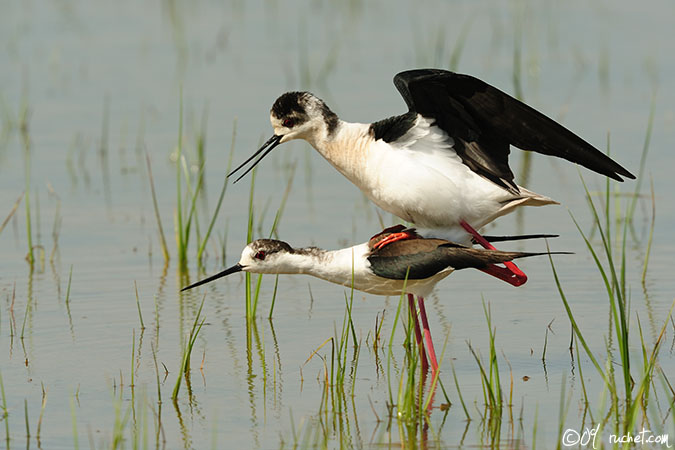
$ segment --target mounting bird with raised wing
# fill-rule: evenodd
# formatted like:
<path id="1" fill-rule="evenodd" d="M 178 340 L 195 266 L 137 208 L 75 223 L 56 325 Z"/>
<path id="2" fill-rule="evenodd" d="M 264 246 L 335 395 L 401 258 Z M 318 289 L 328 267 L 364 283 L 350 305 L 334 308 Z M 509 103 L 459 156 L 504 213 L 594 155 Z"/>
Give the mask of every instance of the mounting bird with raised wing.
<path id="1" fill-rule="evenodd" d="M 183 288 L 184 291 L 240 271 L 255 273 L 282 274 L 307 274 L 334 283 L 377 295 L 400 295 L 407 292 L 411 314 L 415 321 L 415 332 L 420 351 L 424 356 L 421 332 L 417 321 L 413 295 L 417 297 L 427 350 L 434 374 L 439 370 L 424 306 L 424 298 L 430 294 L 436 284 L 457 269 L 475 268 L 493 275 L 504 268 L 494 265 L 520 258 L 550 254 L 542 253 L 510 252 L 472 248 L 441 239 L 423 238 L 412 229 L 405 229 L 401 224 L 384 230 L 371 238 L 368 242 L 338 250 L 328 251 L 313 247 L 297 249 L 282 241 L 269 239 L 260 239 L 252 242 L 245 247 L 237 264 L 221 272 Z M 378 247 L 378 243 L 392 235 L 406 230 L 410 238 Z M 547 235 L 534 235 L 499 238 L 495 238 L 501 240 L 512 240 L 551 236 Z"/>
<path id="2" fill-rule="evenodd" d="M 619 181 L 624 177 L 634 179 L 634 175 L 590 144 L 555 121 L 502 91 L 474 77 L 437 69 L 418 69 L 398 73 L 393 80 L 408 107 L 408 112 L 369 124 L 342 121 L 321 99 L 308 92 L 287 92 L 274 101 L 270 118 L 275 133 L 258 151 L 228 175 L 236 173 L 258 155 L 263 153 L 238 179 L 245 175 L 279 144 L 295 139 L 304 139 L 378 206 L 412 224 L 426 237 L 437 237 L 468 244 L 471 236 L 484 245 L 476 230 L 520 206 L 540 206 L 558 202 L 517 185 L 507 162 L 511 146 L 562 158 Z M 390 239 L 406 239 L 403 234 Z M 522 284 L 526 277 L 516 282 Z"/>

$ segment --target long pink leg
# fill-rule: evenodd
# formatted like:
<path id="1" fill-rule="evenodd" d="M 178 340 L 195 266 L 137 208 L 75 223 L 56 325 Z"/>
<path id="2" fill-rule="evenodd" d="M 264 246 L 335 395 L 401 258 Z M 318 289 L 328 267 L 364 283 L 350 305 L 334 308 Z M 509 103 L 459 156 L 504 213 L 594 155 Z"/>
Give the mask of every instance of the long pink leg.
<path id="1" fill-rule="evenodd" d="M 500 267 L 493 264 L 489 265 L 486 269 L 479 269 L 504 281 L 517 287 L 523 284 L 527 281 L 527 276 L 517 267 L 515 263 L 509 261 L 503 263 L 505 267 Z M 476 241 L 485 248 L 491 250 L 496 250 L 496 248 L 491 244 L 473 228 L 466 221 L 462 220 L 460 224 L 467 232 L 473 236 Z"/>
<path id="2" fill-rule="evenodd" d="M 424 331 L 424 337 L 429 358 L 431 362 L 432 368 L 432 376 L 436 377 L 435 376 L 438 371 L 438 364 L 435 351 L 433 344 L 429 326 L 425 309 L 424 303 L 424 299 L 418 296 L 418 306 L 420 313 L 422 324 Z"/>
<path id="3" fill-rule="evenodd" d="M 415 306 L 413 294 L 408 294 L 408 304 L 410 312 L 411 320 L 413 320 L 415 336 L 421 359 L 423 373 L 428 370 L 428 364 L 424 348 L 424 344 L 422 340 L 422 336 L 419 324 L 417 318 L 417 311 Z"/>

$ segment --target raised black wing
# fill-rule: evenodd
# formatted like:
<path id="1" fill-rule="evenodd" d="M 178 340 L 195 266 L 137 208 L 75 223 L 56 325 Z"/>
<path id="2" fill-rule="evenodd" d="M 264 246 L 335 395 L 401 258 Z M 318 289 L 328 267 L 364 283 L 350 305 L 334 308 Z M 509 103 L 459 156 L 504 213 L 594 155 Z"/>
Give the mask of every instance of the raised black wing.
<path id="1" fill-rule="evenodd" d="M 508 189 L 517 190 L 508 162 L 509 144 L 521 149 L 563 158 L 619 181 L 623 181 L 622 176 L 633 179 L 634 175 L 593 146 L 555 121 L 502 91 L 474 77 L 437 69 L 418 69 L 399 73 L 394 78 L 394 84 L 403 97 L 410 111 L 435 119 L 437 125 L 449 134 L 455 141 L 455 149 L 466 165 L 479 174 Z"/>

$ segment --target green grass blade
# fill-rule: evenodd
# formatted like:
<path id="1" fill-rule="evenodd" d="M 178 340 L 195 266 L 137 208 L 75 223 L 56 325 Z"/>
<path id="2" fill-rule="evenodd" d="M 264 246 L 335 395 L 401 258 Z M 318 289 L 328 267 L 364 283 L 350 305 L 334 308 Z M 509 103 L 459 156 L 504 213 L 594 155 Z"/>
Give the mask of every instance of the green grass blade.
<path id="1" fill-rule="evenodd" d="M 549 254 L 549 260 L 552 270 L 556 286 L 564 306 L 569 319 L 572 325 L 575 334 L 581 343 L 596 369 L 601 376 L 605 381 L 605 383 L 609 385 L 609 381 L 605 373 L 602 369 L 585 340 L 575 320 L 569 304 L 563 290 L 551 255 Z M 550 252 L 550 249 L 547 242 L 547 251 Z"/>
<path id="2" fill-rule="evenodd" d="M 224 181 L 218 199 L 215 210 L 212 216 L 206 232 L 197 251 L 197 260 L 201 265 L 204 250 L 217 218 L 229 183 L 229 178 L 224 176 Z M 226 173 L 229 173 L 231 168 L 234 153 L 236 137 L 236 127 L 237 123 L 235 118 L 233 125 L 232 138 Z"/>
<path id="3" fill-rule="evenodd" d="M 166 262 L 170 259 L 170 255 L 168 249 L 161 220 L 154 184 L 154 179 L 152 173 L 151 164 L 148 152 L 146 150 L 146 162 L 153 203 L 153 207 L 157 224 L 161 247 L 165 262 Z"/>

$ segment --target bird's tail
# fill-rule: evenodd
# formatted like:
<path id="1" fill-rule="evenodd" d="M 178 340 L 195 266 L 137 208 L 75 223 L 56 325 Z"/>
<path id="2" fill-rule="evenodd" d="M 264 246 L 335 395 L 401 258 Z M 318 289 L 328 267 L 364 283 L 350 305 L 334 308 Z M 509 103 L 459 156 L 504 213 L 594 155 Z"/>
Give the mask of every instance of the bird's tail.
<path id="1" fill-rule="evenodd" d="M 553 255 L 572 254 L 572 252 L 522 252 L 481 249 L 466 247 L 452 247 L 448 244 L 445 251 L 448 265 L 457 270 L 469 268 L 483 269 L 490 265 L 508 262 L 516 259 L 547 255 Z"/>

